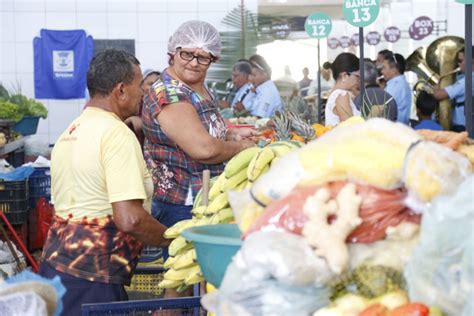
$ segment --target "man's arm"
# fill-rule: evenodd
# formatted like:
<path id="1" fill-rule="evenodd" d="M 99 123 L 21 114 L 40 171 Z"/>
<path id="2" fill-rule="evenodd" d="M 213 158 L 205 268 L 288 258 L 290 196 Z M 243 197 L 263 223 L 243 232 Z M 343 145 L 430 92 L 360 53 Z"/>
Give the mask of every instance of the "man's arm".
<path id="1" fill-rule="evenodd" d="M 433 89 L 433 94 L 436 100 L 441 101 L 439 100 L 444 100 L 449 98 L 449 96 L 445 89 L 442 89 L 438 86 L 434 86 Z"/>
<path id="2" fill-rule="evenodd" d="M 119 230 L 131 235 L 144 244 L 155 246 L 168 246 L 171 240 L 164 239 L 163 234 L 167 228 L 151 216 L 142 206 L 143 200 L 129 200 L 112 203 L 113 215 L 114 222 Z"/>

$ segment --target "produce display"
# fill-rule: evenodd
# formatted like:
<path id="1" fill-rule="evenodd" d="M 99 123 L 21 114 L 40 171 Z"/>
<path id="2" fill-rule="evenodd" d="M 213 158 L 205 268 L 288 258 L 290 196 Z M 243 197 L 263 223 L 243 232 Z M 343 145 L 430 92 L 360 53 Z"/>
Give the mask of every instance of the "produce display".
<path id="1" fill-rule="evenodd" d="M 21 120 L 25 116 L 35 116 L 45 118 L 47 117 L 48 112 L 45 106 L 41 103 L 33 99 L 28 98 L 20 93 L 11 93 L 0 84 L 0 119 L 4 119 L 17 121 Z"/>
<path id="2" fill-rule="evenodd" d="M 465 293 L 474 292 L 472 282 L 467 285 L 454 277 L 435 279 L 418 271 L 424 264 L 421 254 L 436 266 L 428 269 L 429 273 L 442 273 L 462 263 L 463 279 L 474 279 L 474 275 L 464 275 L 467 268 L 459 255 L 449 255 L 448 245 L 444 253 L 434 254 L 433 239 L 443 237 L 440 216 L 430 217 L 432 212 L 448 212 L 451 207 L 462 209 L 463 222 L 450 245 L 467 256 L 473 249 L 461 242 L 474 237 L 466 227 L 474 218 L 473 205 L 466 198 L 468 189 L 462 184 L 469 180 L 473 184 L 474 142 L 465 133 L 416 131 L 407 126 L 380 118 L 365 120 L 354 117 L 331 129 L 317 124 L 310 125 L 290 110 L 276 115 L 262 130 L 265 135 L 264 147 L 248 148 L 229 161 L 223 173 L 211 181 L 208 205 L 202 205 L 202 192 L 196 199 L 192 212 L 194 218 L 178 223 L 167 230 L 166 236 L 174 239 L 170 246 L 170 257 L 165 263 L 166 273 L 159 287 L 184 289 L 190 285 L 204 280 L 197 262 L 195 249 L 179 233 L 192 226 L 237 222 L 242 232 L 243 245 L 228 268 L 220 289 L 208 295 L 213 299 L 203 300 L 206 308 L 218 314 L 236 313 L 284 315 L 289 313 L 319 316 L 336 316 L 461 315 Z M 441 296 L 442 291 L 427 290 L 446 284 L 452 287 L 450 295 Z M 287 297 L 281 301 L 269 301 L 268 296 Z M 464 294 L 453 295 L 462 289 Z"/>
<path id="3" fill-rule="evenodd" d="M 164 274 L 164 279 L 158 284 L 162 288 L 176 288 L 181 292 L 189 286 L 200 282 L 204 280 L 196 260 L 196 253 L 191 243 L 186 241 L 180 234 L 184 230 L 191 227 L 205 225 L 223 224 L 233 222 L 235 218 L 229 203 L 228 192 L 232 191 L 239 192 L 252 186 L 253 182 L 268 171 L 271 165 L 282 157 L 301 146 L 299 143 L 288 141 L 280 141 L 268 145 L 263 148 L 251 147 L 239 153 L 228 162 L 223 173 L 219 176 L 212 179 L 208 199 L 208 205 L 202 205 L 202 189 L 196 196 L 192 211 L 193 219 L 181 221 L 166 230 L 164 237 L 174 239 L 169 246 L 169 257 L 165 262 L 163 267 L 169 270 Z"/>

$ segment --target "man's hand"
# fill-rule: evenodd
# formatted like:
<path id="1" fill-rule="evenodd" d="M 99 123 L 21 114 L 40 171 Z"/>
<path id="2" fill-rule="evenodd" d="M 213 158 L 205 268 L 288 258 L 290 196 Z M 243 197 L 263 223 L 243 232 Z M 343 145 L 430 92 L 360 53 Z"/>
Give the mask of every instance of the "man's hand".
<path id="1" fill-rule="evenodd" d="M 246 109 L 242 102 L 237 102 L 234 106 L 234 112 L 238 112 L 245 111 Z"/>

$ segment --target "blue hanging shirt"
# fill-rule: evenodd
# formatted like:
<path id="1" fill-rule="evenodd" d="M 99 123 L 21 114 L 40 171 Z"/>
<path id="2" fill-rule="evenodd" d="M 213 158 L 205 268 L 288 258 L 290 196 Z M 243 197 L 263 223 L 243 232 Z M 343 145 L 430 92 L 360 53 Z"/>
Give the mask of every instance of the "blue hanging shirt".
<path id="1" fill-rule="evenodd" d="M 35 98 L 40 99 L 70 99 L 85 98 L 86 82 L 86 78 L 89 65 L 93 55 L 93 40 L 91 36 L 86 36 L 85 30 L 53 30 L 41 29 L 40 33 L 40 37 L 35 37 L 33 41 L 34 51 L 34 68 Z"/>

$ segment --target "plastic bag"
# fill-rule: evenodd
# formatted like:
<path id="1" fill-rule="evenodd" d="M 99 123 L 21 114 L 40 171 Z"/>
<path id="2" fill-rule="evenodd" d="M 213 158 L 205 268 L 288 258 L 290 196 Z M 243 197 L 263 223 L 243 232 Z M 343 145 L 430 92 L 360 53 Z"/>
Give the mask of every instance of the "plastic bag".
<path id="1" fill-rule="evenodd" d="M 409 192 L 410 198 L 408 202 L 412 208 L 422 211 L 426 208 L 426 203 L 440 195 L 449 194 L 456 190 L 461 182 L 465 180 L 472 171 L 470 162 L 466 157 L 446 147 L 436 143 L 428 141 L 422 141 L 411 147 L 406 156 L 405 162 L 403 179 Z"/>
<path id="2" fill-rule="evenodd" d="M 41 139 L 40 137 L 34 135 L 32 136 L 25 137 L 25 155 L 30 156 L 40 156 L 49 157 L 50 153 L 49 143 L 46 141 Z"/>
<path id="3" fill-rule="evenodd" d="M 24 166 L 15 169 L 12 171 L 4 173 L 0 173 L 0 180 L 9 181 L 19 181 L 27 179 L 34 171 L 34 167 Z"/>
<path id="4" fill-rule="evenodd" d="M 375 241 L 384 239 L 386 236 L 386 228 L 396 226 L 403 222 L 408 222 L 419 223 L 420 219 L 420 215 L 414 214 L 405 204 L 406 193 L 403 189 L 385 190 L 379 189 L 369 185 L 356 184 L 356 188 L 357 194 L 361 196 L 362 200 L 359 211 L 362 222 L 348 237 L 346 241 L 361 243 L 370 243 Z M 330 190 L 332 198 L 336 197 L 341 189 L 347 184 L 347 181 L 335 181 L 322 186 L 311 186 L 295 188 L 290 194 L 285 197 L 270 204 L 249 230 L 245 233 L 244 238 L 256 231 L 265 231 L 274 230 L 285 231 L 301 235 L 304 226 L 307 220 L 307 216 L 303 213 L 303 208 L 307 198 L 313 195 L 321 188 L 326 188 Z"/>
<path id="5" fill-rule="evenodd" d="M 36 293 L 32 291 L 25 291 L 20 293 L 16 293 L 0 296 L 0 315 L 21 316 L 48 316 L 46 305 L 45 301 Z"/>
<path id="6" fill-rule="evenodd" d="M 324 261 L 316 257 L 310 247 L 303 238 L 292 234 L 277 232 L 261 232 L 252 235 L 244 242 L 241 249 L 234 257 L 226 272 L 224 279 L 218 291 L 206 295 L 202 301 L 205 308 L 220 315 L 308 315 L 330 302 L 326 288 L 315 286 L 316 279 L 326 273 L 321 269 L 326 269 Z"/>
<path id="7" fill-rule="evenodd" d="M 404 271 L 411 300 L 423 302 L 428 305 L 434 305 L 440 307 L 447 316 L 472 315 L 473 304 L 472 299 L 474 292 L 474 269 L 473 265 L 474 251 L 474 205 L 473 201 L 474 191 L 474 175 L 471 174 L 468 179 L 458 186 L 457 190 L 454 194 L 440 197 L 434 200 L 432 204 L 423 216 L 421 224 L 420 243 L 414 250 L 413 254 Z"/>

